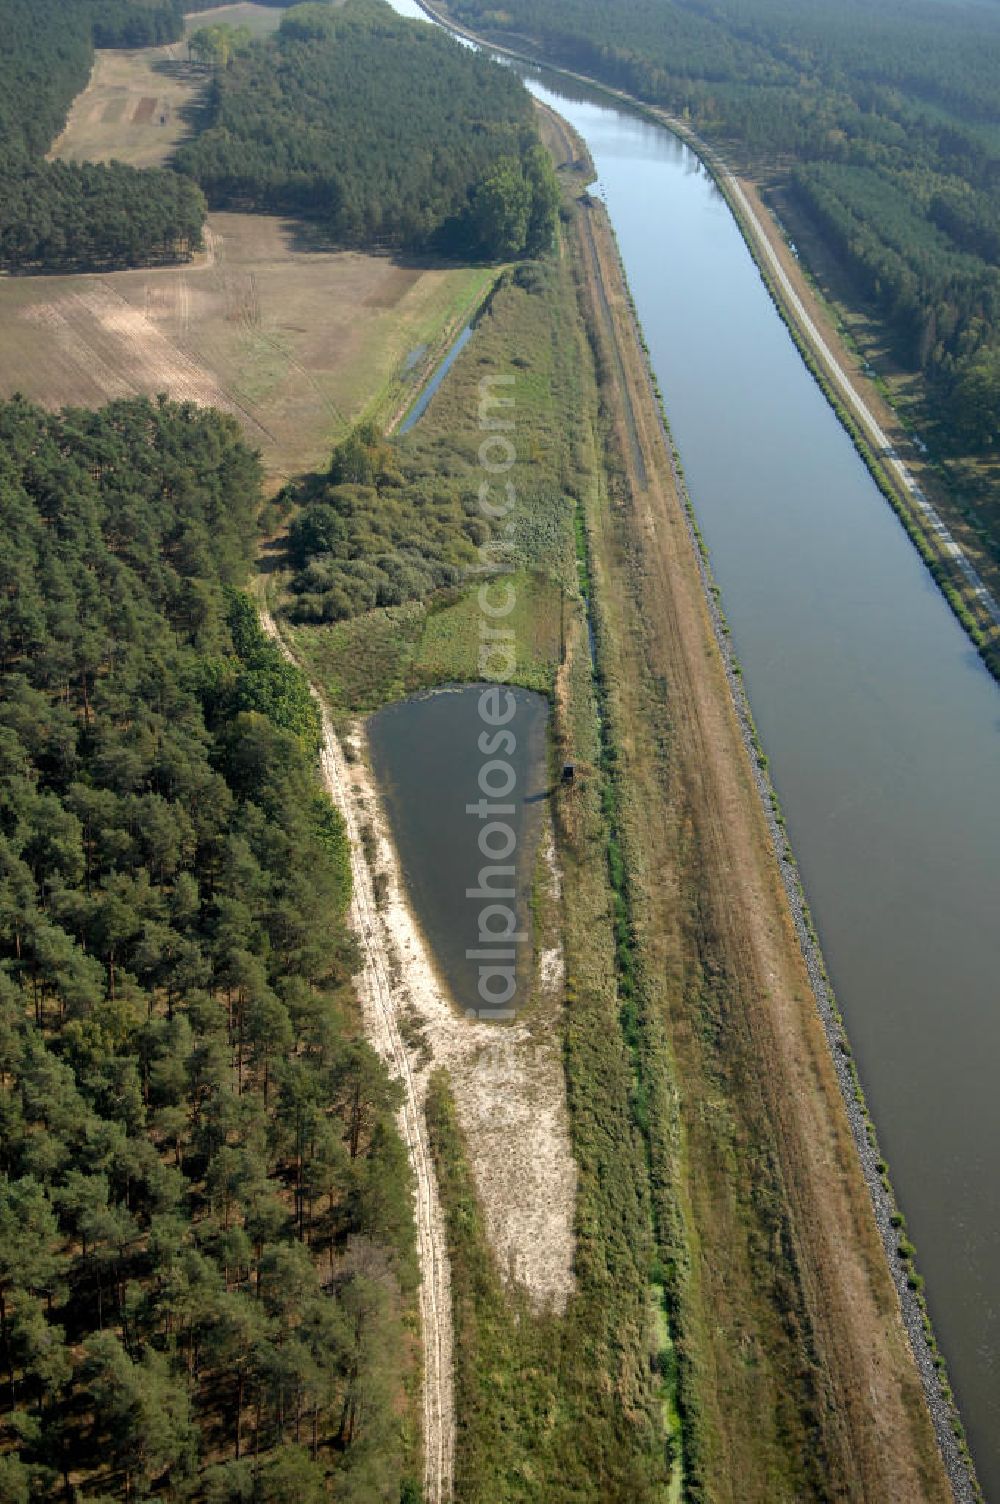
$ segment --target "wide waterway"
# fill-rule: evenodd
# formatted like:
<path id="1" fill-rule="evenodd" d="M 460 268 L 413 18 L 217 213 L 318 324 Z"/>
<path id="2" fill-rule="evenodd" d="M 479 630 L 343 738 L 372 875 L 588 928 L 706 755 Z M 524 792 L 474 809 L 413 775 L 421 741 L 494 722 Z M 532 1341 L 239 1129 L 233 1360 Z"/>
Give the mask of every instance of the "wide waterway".
<path id="1" fill-rule="evenodd" d="M 718 583 L 760 731 L 871 1109 L 927 1283 L 928 1297 L 987 1499 L 1000 1497 L 1000 696 L 806 368 L 772 304 L 727 206 L 695 155 L 668 132 L 545 71 L 526 77 L 531 90 L 569 120 L 590 148 Z"/>

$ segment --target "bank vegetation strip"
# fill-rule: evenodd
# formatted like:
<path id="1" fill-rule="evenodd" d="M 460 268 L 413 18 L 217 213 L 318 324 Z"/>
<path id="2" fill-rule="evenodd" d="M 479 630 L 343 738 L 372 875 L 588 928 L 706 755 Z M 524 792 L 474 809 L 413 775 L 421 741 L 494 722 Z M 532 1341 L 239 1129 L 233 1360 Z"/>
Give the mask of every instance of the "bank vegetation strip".
<path id="1" fill-rule="evenodd" d="M 622 807 L 642 812 L 625 825 L 637 937 L 646 954 L 650 994 L 664 1009 L 680 1094 L 680 1143 L 686 1142 L 690 1248 L 696 1252 L 681 1305 L 702 1285 L 702 1314 L 734 1312 L 740 1299 L 763 1322 L 765 1300 L 752 1297 L 750 1281 L 767 1279 L 747 1266 L 740 1292 L 741 1243 L 750 1222 L 735 1181 L 710 1188 L 722 1139 L 739 1156 L 760 1204 L 773 1195 L 790 1286 L 772 1292 L 808 1330 L 823 1456 L 822 1479 L 879 1499 L 945 1498 L 949 1494 L 878 1238 L 799 941 L 796 934 L 706 604 L 695 552 L 608 226 L 601 211 L 591 207 L 581 245 L 592 318 L 619 352 L 611 367 L 627 369 L 625 391 L 611 393 L 631 501 L 593 536 L 595 553 L 607 561 L 603 593 L 609 628 L 602 636 L 623 728 L 623 779 L 633 795 Z M 738 1397 L 753 1385 L 720 1383 L 734 1356 L 724 1341 L 714 1352 L 715 1385 L 705 1352 L 698 1363 L 702 1462 L 706 1475 L 745 1447 L 751 1422 Z M 687 851 L 687 880 L 698 879 L 700 987 L 686 998 L 703 1016 L 693 1019 L 667 980 L 677 961 L 678 897 L 662 875 L 664 832 Z M 939 1433 L 956 1497 L 974 1498 L 974 1487 L 944 1414 Z M 717 1071 L 727 1074 L 728 1132 L 706 1131 L 705 1107 L 718 1096 Z M 646 456 L 645 477 L 631 464 L 631 434 L 638 431 Z M 917 1331 L 928 1396 L 938 1393 L 921 1331 Z M 614 564 L 616 547 L 629 559 L 624 578 Z M 650 690 L 666 685 L 665 715 Z M 774 1333 L 775 1356 L 794 1332 Z M 773 1401 L 782 1409 L 781 1382 L 775 1373 Z M 774 1164 L 763 1155 L 760 1134 L 771 1143 Z"/>
<path id="2" fill-rule="evenodd" d="M 433 1077 L 426 1100 L 451 1262 L 456 1398 L 456 1495 L 462 1499 L 655 1499 L 682 1480 L 688 1499 L 725 1498 L 738 1478 L 744 1499 L 770 1503 L 835 1493 L 886 1500 L 946 1500 L 950 1493 L 857 1159 L 857 1154 L 705 600 L 703 579 L 608 224 L 600 209 L 566 207 L 588 223 L 566 237 L 558 265 L 506 286 L 402 453 L 425 447 L 428 459 L 460 419 L 478 362 L 492 362 L 509 338 L 523 374 L 518 428 L 537 471 L 561 451 L 535 447 L 534 435 L 577 432 L 558 493 L 573 498 L 582 589 L 589 602 L 596 660 L 591 670 L 578 601 L 562 573 L 567 632 L 551 685 L 558 759 L 575 761 L 580 776 L 553 800 L 565 871 L 566 1008 L 563 1022 L 570 1123 L 577 1166 L 575 1287 L 563 1316 L 539 1316 L 503 1283 L 472 1158 L 477 1147 L 451 1083 Z M 469 627 L 459 598 L 429 614 L 392 608 L 357 618 L 363 640 L 345 624 L 295 629 L 305 657 L 327 663 L 319 676 L 339 713 L 386 691 L 354 683 L 336 649 L 392 637 L 391 695 L 419 684 L 429 635 L 453 644 L 447 677 L 461 679 Z M 575 269 L 590 335 L 589 355 L 563 303 L 568 272 Z M 578 384 L 541 362 L 552 320 L 552 347 Z"/>
<path id="3" fill-rule="evenodd" d="M 824 335 L 806 304 L 809 296 L 804 279 L 787 268 L 775 246 L 773 228 L 770 234 L 761 209 L 746 186 L 714 150 L 680 121 L 662 110 L 651 110 L 653 115 L 689 144 L 709 168 L 726 199 L 773 298 L 799 345 L 833 406 L 855 440 L 863 457 L 880 488 L 891 502 L 926 561 L 930 565 L 957 615 L 984 654 L 1000 637 L 1000 604 L 926 495 L 877 417 L 850 369 L 852 362 L 848 352 L 836 353 L 834 334 Z M 961 588 L 956 593 L 953 575 Z"/>
<path id="4" fill-rule="evenodd" d="M 361 988 L 371 1034 L 403 1083 L 402 1133 L 415 1174 L 424 1358 L 425 1493 L 435 1502 L 448 1497 L 456 1442 L 452 1393 L 454 1309 L 473 1339 L 462 1380 L 462 1498 L 523 1497 L 544 1478 L 547 1498 L 652 1499 L 678 1436 L 688 1497 L 722 1497 L 739 1478 L 745 1499 L 789 1500 L 830 1491 L 888 1500 L 945 1499 L 947 1491 L 830 1062 L 706 605 L 702 577 L 606 220 L 586 208 L 552 278 L 538 271 L 504 292 L 500 309 L 555 309 L 568 261 L 577 269 L 600 387 L 600 412 L 591 374 L 573 402 L 576 349 L 557 330 L 566 409 L 556 414 L 545 366 L 523 379 L 525 438 L 531 400 L 564 470 L 551 496 L 572 495 L 597 659 L 583 686 L 579 670 L 588 663 L 578 601 L 571 608 L 574 687 L 565 652 L 551 684 L 560 749 L 586 747 L 578 786 L 556 795 L 556 815 L 568 856 L 566 1058 L 574 1148 L 578 1164 L 576 1291 L 566 1277 L 567 1315 L 538 1318 L 503 1292 L 487 1248 L 462 1248 L 463 1196 L 482 1198 L 481 1180 L 458 1173 L 463 1149 L 439 1092 L 432 1143 L 423 1118 L 425 1085 L 394 989 L 400 985 L 375 896 L 352 774 L 324 713 L 324 775 L 351 833 L 355 925 L 365 964 Z M 564 449 L 558 422 L 589 425 L 596 464 L 589 480 Z M 444 1223 L 466 1299 L 455 1309 Z M 437 1203 L 432 1156 L 448 1174 L 449 1204 Z M 567 516 L 553 511 L 553 537 L 565 539 Z"/>
<path id="5" fill-rule="evenodd" d="M 948 1499 L 949 1491 L 827 1045 L 705 599 L 703 579 L 608 224 L 598 208 L 567 208 L 588 221 L 532 294 L 508 285 L 480 335 L 490 343 L 534 312 L 533 333 L 521 340 L 522 371 L 536 369 L 539 327 L 558 305 L 568 268 L 576 268 L 600 391 L 584 382 L 566 420 L 590 429 L 594 466 L 569 470 L 597 662 L 583 679 L 588 640 L 574 602 L 552 690 L 558 755 L 577 761 L 579 779 L 554 799 L 565 867 L 566 1007 L 564 1023 L 570 1120 L 578 1166 L 576 1287 L 563 1318 L 538 1317 L 498 1280 L 478 1178 L 463 1169 L 476 1144 L 440 1082 L 427 1099 L 451 1262 L 456 1371 L 456 1495 L 467 1500 L 532 1497 L 591 1498 L 586 1479 L 565 1476 L 570 1444 L 603 1500 L 661 1498 L 664 1454 L 690 1499 L 724 1497 L 738 1478 L 746 1500 L 791 1500 L 831 1493 L 903 1501 Z M 428 445 L 486 350 L 473 340 L 411 443 Z M 556 421 L 541 367 L 524 380 L 522 422 L 537 394 L 539 423 Z M 415 673 L 398 638 L 405 618 L 386 615 L 401 677 Z M 591 1419 L 619 1449 L 588 1447 L 582 1422 Z M 319 629 L 334 650 L 337 630 L 299 627 L 296 637 L 314 653 Z M 328 656 L 325 680 L 342 696 L 350 681 Z M 457 600 L 427 620 L 465 620 Z M 603 1350 L 604 1323 L 613 1318 L 618 1347 Z M 381 628 L 371 613 L 365 640 Z"/>

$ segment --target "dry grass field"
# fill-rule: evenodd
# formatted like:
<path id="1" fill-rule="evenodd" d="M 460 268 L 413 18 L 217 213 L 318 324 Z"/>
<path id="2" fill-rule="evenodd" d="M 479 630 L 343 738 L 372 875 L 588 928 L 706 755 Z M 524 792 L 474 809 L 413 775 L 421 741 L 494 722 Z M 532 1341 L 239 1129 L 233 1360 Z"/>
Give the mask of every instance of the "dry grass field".
<path id="1" fill-rule="evenodd" d="M 205 70 L 189 65 L 186 46 L 181 42 L 168 46 L 138 50 L 98 52 L 90 82 L 74 103 L 65 129 L 55 143 L 49 156 L 70 161 L 106 161 L 112 158 L 139 167 L 162 165 L 189 132 L 190 112 L 207 84 Z M 219 22 L 246 26 L 259 35 L 275 29 L 281 21 L 282 10 L 244 2 L 189 16 L 187 32 Z"/>
<path id="2" fill-rule="evenodd" d="M 52 158 L 73 161 L 104 161 L 116 159 L 141 168 L 163 164 L 188 132 L 187 112 L 205 85 L 205 76 L 188 67 L 183 44 L 133 51 L 99 51 L 89 86 L 75 99 L 66 127 L 49 153 Z"/>
<path id="3" fill-rule="evenodd" d="M 186 36 L 196 30 L 222 23 L 234 26 L 245 26 L 256 35 L 263 35 L 275 30 L 280 24 L 283 14 L 282 8 L 255 3 L 251 0 L 237 0 L 237 3 L 223 5 L 199 12 L 193 12 L 186 17 L 185 24 Z"/>
<path id="4" fill-rule="evenodd" d="M 249 441 L 261 449 L 271 486 L 322 461 L 335 437 L 362 412 L 392 413 L 419 378 L 425 360 L 412 360 L 414 351 L 430 350 L 477 305 L 492 275 L 488 269 L 404 265 L 389 257 L 300 248 L 298 227 L 273 217 L 221 213 L 211 219 L 207 253 L 191 266 L 87 275 L 0 278 L 0 391 L 17 391 L 48 406 L 91 405 L 130 394 L 160 393 L 233 412 L 244 423 Z"/>

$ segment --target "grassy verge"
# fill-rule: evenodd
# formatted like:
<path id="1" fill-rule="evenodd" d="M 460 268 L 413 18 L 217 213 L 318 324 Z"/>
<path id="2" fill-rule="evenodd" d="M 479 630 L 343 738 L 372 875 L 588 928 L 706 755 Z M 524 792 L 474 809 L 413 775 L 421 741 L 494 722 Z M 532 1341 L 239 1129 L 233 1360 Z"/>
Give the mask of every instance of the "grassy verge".
<path id="1" fill-rule="evenodd" d="M 483 473 L 479 463 L 479 387 L 482 376 L 512 375 L 517 462 L 510 475 L 517 494 L 510 559 L 517 604 L 505 624 L 514 632 L 518 658 L 514 681 L 552 697 L 566 628 L 567 590 L 575 590 L 573 554 L 573 491 L 580 488 L 568 439 L 580 400 L 580 376 L 573 359 L 577 340 L 572 289 L 554 265 L 504 277 L 479 318 L 474 339 L 463 351 L 420 422 L 395 444 L 399 467 L 430 478 L 427 487 L 446 486 L 462 495 L 464 507 L 473 509 Z M 479 609 L 475 599 L 481 581 L 476 577 L 426 600 L 383 608 L 329 625 L 295 627 L 297 646 L 337 713 L 366 711 L 419 689 L 479 678 Z"/>
<path id="2" fill-rule="evenodd" d="M 498 280 L 497 270 L 488 266 L 452 267 L 441 288 L 441 294 L 412 328 L 410 336 L 413 342 L 406 361 L 389 376 L 365 407 L 360 416 L 376 420 L 389 430 L 401 421 L 450 348 L 463 326 L 485 309 Z"/>
<path id="3" fill-rule="evenodd" d="M 552 695 L 558 759 L 575 763 L 578 777 L 555 801 L 564 882 L 565 1062 L 572 1140 L 578 1167 L 576 1290 L 562 1318 L 532 1311 L 491 1259 L 445 1080 L 438 1079 L 428 1108 L 432 1142 L 448 1227 L 456 1305 L 457 1499 L 669 1500 L 710 1498 L 723 1476 L 754 1479 L 749 1497 L 795 1498 L 819 1487 L 824 1458 L 808 1452 L 819 1419 L 808 1396 L 816 1378 L 794 1248 L 748 1043 L 732 1025 L 740 1004 L 706 888 L 702 860 L 675 762 L 669 687 L 647 661 L 629 530 L 627 469 L 616 448 L 615 382 L 599 393 L 593 371 L 616 369 L 596 328 L 587 347 L 566 256 L 538 289 L 506 284 L 421 423 L 401 445 L 476 485 L 478 379 L 501 370 L 516 374 L 518 489 L 525 500 L 522 569 L 519 678 Z M 299 646 L 336 707 L 346 714 L 426 684 L 464 678 L 476 671 L 472 587 L 433 603 L 394 608 L 330 628 L 296 628 Z M 658 888 L 674 890 L 667 926 Z M 714 1216 L 718 1225 L 706 1248 L 700 1243 Z"/>
<path id="4" fill-rule="evenodd" d="M 981 1497 L 968 1444 L 930 1318 L 914 1247 L 908 1238 L 863 1090 L 788 839 L 783 815 L 742 684 L 741 670 L 729 643 L 729 631 L 703 539 L 687 492 L 680 457 L 674 444 L 654 373 L 646 371 L 663 426 L 673 477 L 700 560 L 702 581 L 732 694 L 754 770 L 795 925 L 812 974 L 815 993 L 837 1073 L 886 1256 L 951 1477 L 961 1497 Z M 724 957 L 711 954 L 721 941 L 699 925 L 695 933 L 700 981 L 691 998 L 707 1018 L 725 1002 Z M 624 901 L 618 919 L 632 919 L 631 879 L 641 873 L 641 854 L 646 834 L 633 820 L 633 862 L 617 861 Z M 697 1438 L 684 1407 L 683 1345 L 672 1356 L 680 1375 L 681 1422 L 696 1461 Z M 600 370 L 623 364 L 602 348 L 600 319 L 589 322 Z M 707 887 L 693 866 L 689 874 L 691 913 L 700 910 Z M 578 542 L 584 593 L 589 597 L 588 543 L 581 516 Z M 769 1166 L 762 1179 L 771 1186 L 761 1200 L 781 1209 L 781 1188 Z M 648 360 L 648 351 L 627 286 L 623 287 L 636 337 Z M 622 444 L 625 426 L 634 431 L 634 414 L 631 424 L 609 429 L 609 451 Z M 635 798 L 619 803 L 612 788 L 613 807 L 623 813 L 626 827 Z M 679 1331 L 690 1313 L 680 1301 L 675 1312 Z M 696 1385 L 686 1394 L 696 1413 L 702 1409 Z M 650 682 L 647 703 L 655 704 L 662 687 Z M 633 963 L 638 956 L 634 925 L 630 937 Z M 598 674 L 602 704 L 608 699 L 602 674 Z M 679 1119 L 675 1110 L 665 1116 L 676 1131 Z M 800 1278 L 793 1259 L 787 1265 L 795 1283 Z M 620 850 L 624 836 L 613 835 L 612 846 Z M 718 1033 L 718 1019 L 708 1027 L 709 1038 Z M 615 640 L 597 633 L 597 645 Z M 706 990 L 718 994 L 713 1001 L 699 995 Z M 644 1111 L 640 1118 L 647 1133 L 650 1121 Z M 669 773 L 669 761 L 662 758 L 665 780 Z M 669 1278 L 664 1289 L 669 1298 L 673 1287 Z M 616 760 L 610 764 L 613 776 L 619 771 Z M 671 1141 L 675 1149 L 679 1142 L 675 1131 Z M 674 1226 L 680 1203 L 673 1207 Z M 615 470 L 609 453 L 607 469 Z M 737 1103 L 743 1093 L 733 1090 Z M 667 1069 L 668 1054 L 660 1060 Z"/>
<path id="5" fill-rule="evenodd" d="M 635 1501 L 721 1498 L 738 1478 L 747 1501 L 790 1501 L 854 1487 L 870 1460 L 854 1466 L 841 1437 L 859 1418 L 836 1421 L 841 1394 L 831 1377 L 840 1361 L 850 1384 L 852 1355 L 835 1352 L 836 1320 L 823 1324 L 826 1290 L 817 1290 L 811 1194 L 795 1149 L 783 1142 L 781 1083 L 770 1080 L 754 980 L 729 924 L 725 857 L 707 841 L 711 811 L 700 804 L 698 751 L 674 720 L 685 713 L 685 694 L 650 608 L 646 530 L 629 457 L 643 435 L 621 412 L 623 382 L 610 376 L 635 352 L 610 349 L 594 306 L 587 344 L 572 285 L 572 238 L 559 264 L 505 282 L 430 409 L 398 451 L 473 493 L 479 481 L 478 390 L 484 373 L 516 376 L 518 524 L 520 680 L 552 695 L 557 757 L 576 764 L 577 778 L 554 801 L 564 880 L 563 935 L 567 969 L 563 1052 L 577 1172 L 575 1293 L 561 1318 L 531 1309 L 497 1267 L 488 1247 L 445 1077 L 437 1078 L 427 1110 L 451 1250 L 458 1360 L 456 1498 Z M 472 584 L 433 601 L 374 613 L 334 628 L 296 628 L 302 655 L 341 713 L 367 709 L 411 689 L 475 674 Z M 855 1250 L 883 1298 L 881 1249 L 866 1223 Z M 806 987 L 794 1001 L 812 1007 Z"/>
<path id="6" fill-rule="evenodd" d="M 747 1499 L 813 1497 L 860 1466 L 844 1456 L 828 1418 L 841 1364 L 852 1364 L 822 1308 L 832 1291 L 817 1289 L 811 1249 L 815 1208 L 802 1195 L 803 1156 L 783 1138 L 788 1088 L 775 1096 L 760 979 L 730 911 L 732 854 L 718 848 L 717 814 L 703 770 L 709 749 L 699 743 L 689 687 L 679 678 L 669 602 L 649 598 L 659 548 L 669 557 L 674 543 L 655 544 L 655 507 L 630 469 L 630 431 L 659 429 L 648 393 L 648 375 L 627 351 L 632 335 L 626 296 L 613 269 L 604 279 L 615 317 L 595 289 L 589 299 L 590 326 L 602 371 L 617 368 L 607 337 L 619 338 L 630 382 L 624 395 L 613 381 L 604 388 L 610 486 L 625 500 L 597 516 L 589 536 L 595 595 L 607 624 L 598 628 L 598 654 L 620 797 L 616 800 L 635 986 L 629 1024 L 651 1064 L 639 1103 L 649 1158 L 660 1257 L 672 1306 L 687 1497 L 714 1497 L 739 1476 Z M 938 1486 L 929 1427 L 913 1424 L 921 1409 L 911 1361 L 886 1331 L 911 1401 L 895 1423 L 918 1455 L 930 1496 Z M 857 1249 L 871 1279 L 878 1325 L 891 1310 L 891 1294 L 874 1227 L 859 1215 Z M 853 1157 L 833 1107 L 838 1157 Z M 580 238 L 582 272 L 592 254 L 593 236 Z M 614 268 L 615 255 L 605 227 L 604 268 Z M 875 1451 L 860 1467 L 859 1477 L 881 1468 Z M 807 984 L 795 1000 L 807 1013 L 813 1006 Z M 789 951 L 790 982 L 802 961 Z M 760 932 L 770 927 L 762 913 L 754 922 Z M 634 405 L 629 424 L 620 408 Z"/>
<path id="7" fill-rule="evenodd" d="M 632 1124 L 642 1147 L 649 1193 L 650 1260 L 647 1279 L 652 1323 L 653 1369 L 667 1453 L 671 1466 L 670 1497 L 680 1498 L 687 1480 L 689 1498 L 697 1482 L 699 1439 L 693 1420 L 698 1404 L 689 1372 L 685 1370 L 686 1346 L 676 1340 L 685 1320 L 680 1301 L 681 1270 L 687 1266 L 684 1232 L 677 1216 L 674 1164 L 678 1145 L 675 1074 L 661 1020 L 653 1009 L 637 934 L 633 887 L 626 854 L 629 786 L 622 776 L 619 748 L 623 729 L 615 705 L 613 682 L 607 671 L 610 645 L 601 594 L 593 589 L 592 549 L 597 546 L 594 515 L 581 508 L 577 516 L 577 553 L 582 589 L 588 605 L 592 686 L 596 714 L 598 790 L 605 835 L 607 880 L 611 891 L 611 911 L 618 1018 L 631 1075 L 629 1102 Z"/>
<path id="8" fill-rule="evenodd" d="M 725 179 L 715 173 L 716 182 L 723 193 L 775 307 L 809 371 L 818 384 L 880 492 L 888 502 L 951 609 L 989 671 L 1000 680 L 1000 635 L 977 599 L 971 585 L 907 497 L 905 490 L 893 479 L 798 324 L 759 251 L 755 237 L 726 188 Z"/>
<path id="9" fill-rule="evenodd" d="M 301 625 L 295 628 L 298 647 L 328 693 L 333 710 L 352 712 L 370 710 L 405 695 L 442 684 L 475 681 L 479 676 L 477 661 L 479 617 L 474 592 L 457 592 L 429 603 L 415 602 L 380 610 L 328 626 Z M 562 596 L 560 588 L 543 574 L 520 571 L 512 577 L 518 601 L 507 622 L 516 634 L 520 654 L 517 683 L 551 696 L 558 657 Z"/>
<path id="10" fill-rule="evenodd" d="M 432 1077 L 426 1108 L 429 1137 L 443 1203 L 447 1209 L 455 1339 L 455 1380 L 457 1404 L 456 1497 L 463 1501 L 518 1501 L 539 1498 L 538 1483 L 549 1476 L 547 1434 L 560 1404 L 558 1367 L 551 1360 L 560 1345 L 559 1320 L 535 1314 L 521 1295 L 504 1287 L 492 1256 L 445 1071 L 440 1070 Z"/>
<path id="11" fill-rule="evenodd" d="M 837 258 L 789 194 L 778 184 L 765 179 L 759 186 L 761 198 L 797 245 L 801 274 L 856 367 L 868 377 L 919 454 L 913 468 L 950 525 L 957 529 L 995 593 L 1000 575 L 1000 466 L 995 455 L 947 453 L 947 437 L 939 434 L 925 384 L 919 370 L 899 364 L 887 347 L 886 332 L 868 295 Z M 925 437 L 937 451 L 933 456 L 923 450 Z"/>
<path id="12" fill-rule="evenodd" d="M 590 253 L 571 236 L 558 263 L 504 280 L 471 342 L 416 430 L 398 443 L 398 458 L 473 494 L 480 481 L 478 399 L 483 375 L 514 374 L 520 508 L 513 536 L 521 597 L 519 679 L 552 695 L 557 758 L 574 763 L 578 776 L 554 800 L 564 879 L 564 1054 L 571 1133 L 577 1168 L 575 1290 L 562 1317 L 532 1309 L 493 1261 L 445 1078 L 435 1080 L 428 1115 L 449 1236 L 458 1352 L 456 1490 L 458 1500 L 695 1500 L 721 1498 L 739 1478 L 746 1501 L 788 1501 L 859 1489 L 877 1497 L 886 1473 L 865 1432 L 867 1359 L 845 1338 L 815 1162 L 799 1123 L 816 1121 L 849 1193 L 838 1251 L 861 1273 L 872 1322 L 860 1340 L 899 1368 L 904 1417 L 885 1426 L 898 1453 L 913 1445 L 930 1482 L 912 1497 L 939 1498 L 915 1377 L 886 1334 L 894 1313 L 879 1242 L 854 1197 L 857 1168 L 846 1127 L 835 1114 L 824 1121 L 826 1078 L 793 1087 L 808 1102 L 791 1130 L 787 1116 L 800 1024 L 776 1053 L 749 930 L 731 921 L 731 900 L 745 897 L 719 813 L 746 821 L 745 855 L 774 864 L 752 814 L 753 789 L 738 767 L 702 774 L 713 750 L 698 739 L 714 721 L 699 692 L 730 706 L 708 636 L 693 658 L 670 638 L 678 608 L 655 582 L 671 548 L 644 494 L 668 495 L 671 482 L 622 299 L 607 278 L 613 307 L 591 300 L 588 347 L 571 278 L 588 254 L 614 260 L 590 238 Z M 313 672 L 342 713 L 476 671 L 473 583 L 433 602 L 381 611 L 333 628 L 296 629 Z M 811 1019 L 813 1006 L 797 945 L 764 894 L 761 927 L 771 931 L 794 1013 Z M 674 565 L 682 596 L 693 565 Z M 691 631 L 702 631 L 699 581 Z"/>

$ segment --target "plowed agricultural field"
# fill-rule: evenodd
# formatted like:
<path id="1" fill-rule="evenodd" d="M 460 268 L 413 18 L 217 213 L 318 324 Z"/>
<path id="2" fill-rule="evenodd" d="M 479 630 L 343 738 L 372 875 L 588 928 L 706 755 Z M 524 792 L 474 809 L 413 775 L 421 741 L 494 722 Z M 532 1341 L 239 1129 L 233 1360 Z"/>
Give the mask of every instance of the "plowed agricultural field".
<path id="1" fill-rule="evenodd" d="M 233 412 L 244 424 L 250 442 L 261 449 L 271 486 L 322 461 L 338 433 L 362 412 L 394 410 L 421 373 L 407 357 L 421 346 L 430 349 L 476 305 L 492 275 L 483 269 L 403 265 L 391 257 L 301 248 L 300 227 L 266 215 L 218 214 L 210 222 L 207 253 L 189 266 L 87 275 L 0 278 L 0 392 L 19 392 L 50 407 L 93 405 L 124 395 L 160 393 Z"/>

